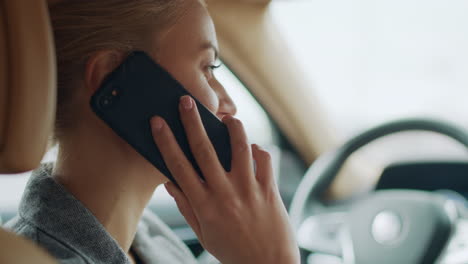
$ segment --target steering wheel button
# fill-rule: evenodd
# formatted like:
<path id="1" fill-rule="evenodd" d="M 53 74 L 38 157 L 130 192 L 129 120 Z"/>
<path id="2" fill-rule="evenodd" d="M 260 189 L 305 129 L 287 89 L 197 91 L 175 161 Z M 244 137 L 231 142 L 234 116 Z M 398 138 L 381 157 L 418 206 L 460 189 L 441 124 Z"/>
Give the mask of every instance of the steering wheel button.
<path id="1" fill-rule="evenodd" d="M 372 226 L 372 234 L 375 240 L 379 243 L 383 245 L 392 245 L 396 244 L 401 236 L 403 228 L 403 222 L 400 216 L 396 213 L 392 211 L 382 211 L 375 217 Z"/>

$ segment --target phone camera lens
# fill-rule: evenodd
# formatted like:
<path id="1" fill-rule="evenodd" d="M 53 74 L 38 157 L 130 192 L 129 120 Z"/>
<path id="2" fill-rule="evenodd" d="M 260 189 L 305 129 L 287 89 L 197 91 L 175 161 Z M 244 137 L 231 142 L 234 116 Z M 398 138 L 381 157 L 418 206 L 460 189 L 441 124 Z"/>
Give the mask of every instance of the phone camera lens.
<path id="1" fill-rule="evenodd" d="M 113 102 L 113 100 L 112 96 L 105 96 L 101 99 L 100 103 L 102 107 L 106 108 L 111 106 Z"/>

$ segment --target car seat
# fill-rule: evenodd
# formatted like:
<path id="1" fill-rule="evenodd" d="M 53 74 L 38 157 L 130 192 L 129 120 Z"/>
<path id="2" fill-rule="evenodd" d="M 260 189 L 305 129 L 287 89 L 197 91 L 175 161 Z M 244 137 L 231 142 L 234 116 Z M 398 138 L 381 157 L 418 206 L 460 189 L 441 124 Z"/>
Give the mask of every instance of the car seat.
<path id="1" fill-rule="evenodd" d="M 55 112 L 56 90 L 56 71 L 54 50 L 51 29 L 46 0 L 0 0 L 0 174 L 13 174 L 27 171 L 37 167 L 46 150 L 49 135 L 53 126 Z M 34 244 L 0 228 L 0 263 L 56 263 L 50 256 Z"/>

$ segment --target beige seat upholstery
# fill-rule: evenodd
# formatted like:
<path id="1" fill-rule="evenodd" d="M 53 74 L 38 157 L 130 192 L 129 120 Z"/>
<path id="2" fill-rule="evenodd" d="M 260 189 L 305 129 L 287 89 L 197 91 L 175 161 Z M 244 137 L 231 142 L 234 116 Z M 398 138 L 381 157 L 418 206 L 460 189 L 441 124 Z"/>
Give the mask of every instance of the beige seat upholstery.
<path id="1" fill-rule="evenodd" d="M 0 0 L 0 174 L 17 173 L 31 170 L 38 165 L 46 149 L 48 137 L 51 131 L 55 110 L 56 74 L 53 41 L 47 7 L 47 2 L 43 0 Z M 0 263 L 56 263 L 47 254 L 32 243 L 15 235 L 0 229 Z"/>
<path id="2" fill-rule="evenodd" d="M 9 232 L 1 230 L 0 235 L 0 263 L 29 264 L 52 264 L 57 263 L 53 258 L 48 255 L 45 251 L 39 248 L 31 242 L 23 238 L 17 236 Z M 15 0 L 8 0 L 11 1 L 17 1 Z"/>
<path id="3" fill-rule="evenodd" d="M 46 149 L 47 141 L 51 131 L 55 110 L 56 90 L 54 49 L 46 1 L 10 0 L 1 0 L 0 41 L 0 173 L 15 173 L 33 169 L 38 165 Z"/>

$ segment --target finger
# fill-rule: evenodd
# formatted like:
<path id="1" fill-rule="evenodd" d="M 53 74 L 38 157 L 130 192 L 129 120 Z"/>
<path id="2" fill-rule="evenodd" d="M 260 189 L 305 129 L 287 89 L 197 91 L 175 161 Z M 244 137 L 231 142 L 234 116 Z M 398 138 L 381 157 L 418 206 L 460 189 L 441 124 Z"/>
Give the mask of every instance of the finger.
<path id="1" fill-rule="evenodd" d="M 155 141 L 169 170 L 184 193 L 188 196 L 191 201 L 196 202 L 196 199 L 202 196 L 204 192 L 204 189 L 200 180 L 199 176 L 185 156 L 185 155 L 180 148 L 170 128 L 164 120 L 160 117 L 155 117 L 151 119 L 152 133 Z"/>
<path id="2" fill-rule="evenodd" d="M 231 116 L 227 116 L 222 120 L 228 128 L 231 142 L 232 160 L 232 170 L 236 175 L 240 176 L 245 179 L 251 179 L 253 174 L 253 164 L 251 148 L 248 143 L 248 139 L 241 121 Z"/>
<path id="3" fill-rule="evenodd" d="M 254 143 L 252 146 L 253 157 L 256 163 L 256 178 L 259 183 L 263 186 L 273 184 L 274 182 L 272 163 L 270 154 Z"/>
<path id="4" fill-rule="evenodd" d="M 165 187 L 167 191 L 175 200 L 180 212 L 181 212 L 184 217 L 189 225 L 190 225 L 199 238 L 201 234 L 200 230 L 201 232 L 200 226 L 198 220 L 195 215 L 189 201 L 183 192 L 179 191 L 181 190 L 175 186 L 172 182 L 165 183 Z"/>
<path id="5" fill-rule="evenodd" d="M 225 170 L 221 165 L 215 150 L 211 143 L 203 125 L 195 101 L 189 96 L 183 96 L 180 101 L 180 111 L 181 119 L 185 129 L 191 150 L 209 186 L 217 186 L 219 187 L 226 183 L 225 177 L 219 177 L 225 174 Z"/>

